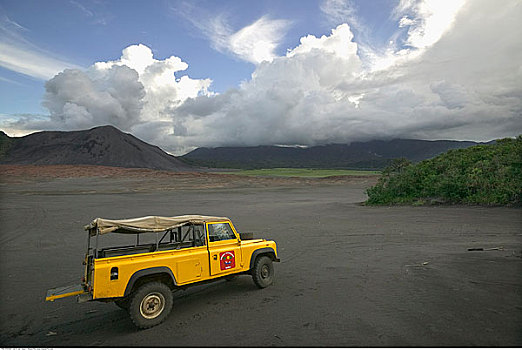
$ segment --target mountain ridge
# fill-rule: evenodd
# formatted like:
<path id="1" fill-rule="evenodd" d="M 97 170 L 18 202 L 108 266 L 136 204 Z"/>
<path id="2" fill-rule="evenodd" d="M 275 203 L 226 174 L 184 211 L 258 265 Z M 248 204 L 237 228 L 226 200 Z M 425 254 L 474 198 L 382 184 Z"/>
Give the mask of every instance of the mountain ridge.
<path id="1" fill-rule="evenodd" d="M 349 144 L 332 144 L 308 147 L 266 146 L 198 148 L 180 157 L 176 157 L 166 153 L 157 146 L 149 144 L 110 125 L 77 131 L 43 131 L 20 137 L 10 137 L 0 130 L 0 164 L 65 165 L 99 165 L 132 168 L 144 168 L 177 171 L 198 171 L 201 167 L 214 168 L 228 168 L 251 169 L 284 167 L 302 168 L 381 169 L 388 165 L 392 159 L 403 157 L 415 162 L 434 157 L 451 149 L 465 148 L 482 143 L 471 141 L 438 140 L 434 141 L 407 139 L 377 140 L 362 142 L 353 142 Z"/>
<path id="2" fill-rule="evenodd" d="M 100 165 L 133 168 L 146 168 L 176 171 L 193 171 L 194 167 L 183 162 L 176 157 L 166 153 L 157 146 L 149 144 L 128 133 L 123 132 L 113 126 L 105 125 L 86 130 L 72 131 L 41 131 L 21 137 L 11 138 L 2 132 L 0 136 L 0 164 L 67 165 Z"/>
<path id="3" fill-rule="evenodd" d="M 330 168 L 381 169 L 388 165 L 392 159 L 403 157 L 415 162 L 434 157 L 451 149 L 466 148 L 482 143 L 470 141 L 436 140 L 435 141 L 408 139 L 394 139 L 389 141 L 381 140 L 376 140 L 364 142 L 353 142 L 349 144 L 334 144 L 306 147 L 259 146 L 243 147 L 232 147 L 198 148 L 180 157 L 187 163 L 202 166 L 221 168 L 240 168 L 244 169 L 261 168 L 291 167 Z"/>

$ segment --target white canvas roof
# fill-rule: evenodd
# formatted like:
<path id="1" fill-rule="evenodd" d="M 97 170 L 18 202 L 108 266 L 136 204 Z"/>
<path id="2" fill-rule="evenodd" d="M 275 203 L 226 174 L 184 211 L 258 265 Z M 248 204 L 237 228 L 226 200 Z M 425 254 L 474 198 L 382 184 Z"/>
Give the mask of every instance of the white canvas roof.
<path id="1" fill-rule="evenodd" d="M 117 220 L 106 219 L 98 218 L 94 219 L 91 223 L 85 226 L 85 230 L 91 230 L 91 235 L 104 234 L 112 232 L 125 233 L 159 232 L 185 225 L 186 223 L 201 224 L 211 221 L 231 221 L 226 217 L 221 217 L 197 215 L 183 215 L 172 217 L 150 216 Z"/>

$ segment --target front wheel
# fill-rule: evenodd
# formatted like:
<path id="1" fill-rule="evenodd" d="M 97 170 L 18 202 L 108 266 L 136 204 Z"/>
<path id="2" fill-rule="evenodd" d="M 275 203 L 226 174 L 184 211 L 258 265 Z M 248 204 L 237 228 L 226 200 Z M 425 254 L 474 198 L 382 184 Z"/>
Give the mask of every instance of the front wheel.
<path id="1" fill-rule="evenodd" d="M 172 308 L 173 302 L 172 292 L 169 287 L 162 283 L 158 282 L 150 282 L 139 287 L 132 295 L 129 307 L 129 314 L 134 324 L 139 328 L 143 329 L 152 327 L 161 323 L 167 318 Z"/>
<path id="2" fill-rule="evenodd" d="M 274 270 L 271 257 L 266 256 L 261 256 L 256 259 L 253 269 L 252 274 L 253 280 L 256 285 L 260 288 L 265 288 L 273 283 L 274 274 Z"/>

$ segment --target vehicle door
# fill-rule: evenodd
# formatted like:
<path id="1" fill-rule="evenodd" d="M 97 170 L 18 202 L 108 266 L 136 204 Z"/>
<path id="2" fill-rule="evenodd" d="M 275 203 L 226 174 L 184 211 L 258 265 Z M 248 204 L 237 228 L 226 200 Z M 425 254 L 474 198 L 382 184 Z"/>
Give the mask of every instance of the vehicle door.
<path id="1" fill-rule="evenodd" d="M 230 222 L 212 222 L 207 224 L 207 229 L 208 249 L 210 264 L 210 269 L 211 275 L 227 274 L 241 269 L 241 247 L 239 237 Z"/>
<path id="2" fill-rule="evenodd" d="M 188 225 L 186 226 L 180 227 L 176 233 L 176 240 L 178 245 L 178 249 L 175 255 L 176 268 L 175 275 L 178 283 L 182 284 L 194 281 L 196 281 L 209 275 L 208 266 L 206 262 L 208 258 L 208 254 L 205 242 L 204 228 L 203 225 Z"/>

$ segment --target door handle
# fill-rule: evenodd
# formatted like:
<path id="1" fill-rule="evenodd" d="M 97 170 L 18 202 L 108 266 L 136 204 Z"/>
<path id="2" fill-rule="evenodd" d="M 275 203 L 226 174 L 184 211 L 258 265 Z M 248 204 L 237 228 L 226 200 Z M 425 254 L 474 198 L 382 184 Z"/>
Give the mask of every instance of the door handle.
<path id="1" fill-rule="evenodd" d="M 214 260 L 217 260 L 217 254 L 214 254 L 213 257 Z"/>

